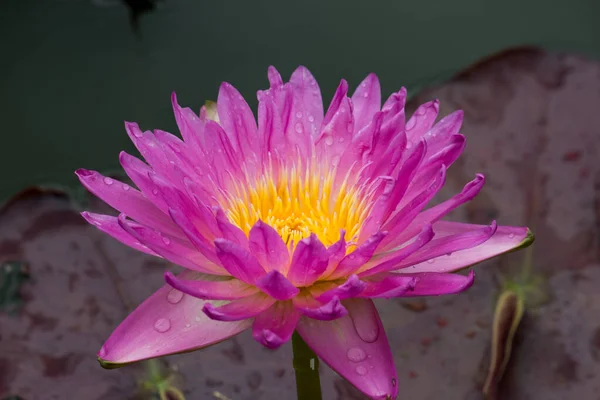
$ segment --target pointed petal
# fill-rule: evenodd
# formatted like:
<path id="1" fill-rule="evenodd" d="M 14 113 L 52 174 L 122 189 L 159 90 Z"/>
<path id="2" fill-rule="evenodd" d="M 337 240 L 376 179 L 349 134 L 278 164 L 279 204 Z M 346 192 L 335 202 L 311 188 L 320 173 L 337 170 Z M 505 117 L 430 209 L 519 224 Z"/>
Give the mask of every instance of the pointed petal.
<path id="1" fill-rule="evenodd" d="M 412 266 L 402 271 L 411 273 L 426 272 L 453 272 L 473 265 L 486 260 L 505 253 L 529 246 L 534 240 L 534 236 L 528 228 L 524 227 L 499 226 L 491 238 L 478 246 L 465 250 L 455 252 L 450 255 L 445 256 L 433 263 L 424 262 Z M 448 235 L 461 233 L 476 229 L 480 229 L 485 226 L 443 221 L 440 221 L 433 225 L 437 232 L 447 232 Z"/>
<path id="2" fill-rule="evenodd" d="M 188 240 L 179 238 L 162 233 L 141 225 L 135 224 L 128 220 L 124 214 L 121 214 L 118 219 L 119 224 L 123 230 L 140 242 L 162 257 L 176 264 L 188 269 L 209 274 L 220 275 L 228 275 L 225 270 L 202 255 Z"/>
<path id="3" fill-rule="evenodd" d="M 263 267 L 267 272 L 273 270 L 285 273 L 289 265 L 289 252 L 286 246 L 278 232 L 270 226 L 259 220 L 255 224 L 251 229 L 249 233 L 249 248 L 251 252 L 258 260 Z"/>
<path id="4" fill-rule="evenodd" d="M 340 232 L 340 239 L 328 248 L 327 247 L 328 261 L 328 266 L 326 270 L 322 276 L 326 277 L 330 276 L 332 272 L 336 269 L 340 261 L 346 256 L 346 251 L 345 230 L 342 229 Z"/>
<path id="5" fill-rule="evenodd" d="M 369 278 L 366 282 L 367 286 L 358 297 L 367 298 L 383 298 L 388 299 L 401 296 L 412 291 L 416 285 L 418 279 L 413 276 L 387 273 L 382 273 Z"/>
<path id="6" fill-rule="evenodd" d="M 304 132 L 310 137 L 315 138 L 319 133 L 323 116 L 323 104 L 319 87 L 316 80 L 306 67 L 300 66 L 292 74 L 290 78 L 290 84 L 293 89 L 294 96 L 293 111 L 289 118 L 293 118 L 297 121 L 293 126 L 296 133 L 300 133 L 297 124 L 301 124 L 302 128 L 302 132 Z"/>
<path id="7" fill-rule="evenodd" d="M 240 299 L 232 301 L 224 305 L 216 307 L 212 304 L 207 302 L 202 309 L 207 316 L 214 320 L 223 321 L 239 321 L 251 318 L 261 313 L 270 307 L 275 303 L 274 299 L 262 293 L 259 293 Z"/>
<path id="8" fill-rule="evenodd" d="M 367 287 L 367 283 L 363 282 L 359 279 L 357 275 L 351 275 L 346 282 L 339 286 L 329 290 L 321 294 L 317 298 L 317 300 L 323 302 L 328 302 L 337 297 L 341 300 L 356 297 Z"/>
<path id="9" fill-rule="evenodd" d="M 388 232 L 378 232 L 359 246 L 352 252 L 344 257 L 328 279 L 332 280 L 351 275 L 355 272 L 373 257 L 377 248 Z"/>
<path id="10" fill-rule="evenodd" d="M 256 286 L 262 290 L 265 293 L 277 300 L 283 301 L 288 300 L 294 297 L 299 293 L 299 289 L 294 286 L 286 277 L 276 270 L 273 270 L 266 275 L 260 278 L 256 282 Z"/>
<path id="11" fill-rule="evenodd" d="M 199 151 L 201 150 L 202 139 L 204 135 L 204 122 L 189 108 L 183 108 L 178 104 L 175 92 L 173 92 L 171 98 L 172 106 L 178 128 L 185 142 Z"/>
<path id="12" fill-rule="evenodd" d="M 81 214 L 86 221 L 95 226 L 100 230 L 106 233 L 122 243 L 134 249 L 157 257 L 159 255 L 146 246 L 137 241 L 138 240 L 126 232 L 119 224 L 117 217 L 86 212 L 82 212 Z"/>
<path id="13" fill-rule="evenodd" d="M 200 275 L 198 279 L 192 280 L 181 279 L 170 272 L 166 271 L 164 276 L 167 284 L 180 291 L 194 297 L 206 300 L 234 300 L 250 296 L 258 292 L 257 288 L 242 282 L 238 279 L 232 278 L 215 279 L 215 277 L 210 275 Z"/>
<path id="14" fill-rule="evenodd" d="M 230 137 L 235 149 L 242 154 L 247 162 L 257 155 L 262 145 L 258 140 L 256 121 L 254 116 L 250 108 L 239 92 L 230 83 L 223 83 L 220 87 L 217 102 L 218 113 L 220 120 L 220 124 Z"/>
<path id="15" fill-rule="evenodd" d="M 435 258 L 442 256 L 448 258 L 447 254 L 469 249 L 476 247 L 490 239 L 495 233 L 497 229 L 497 225 L 494 220 L 490 226 L 482 226 L 476 225 L 459 233 L 446 234 L 442 233 L 438 235 L 437 232 L 435 238 L 406 258 L 398 264 L 396 269 L 401 269 L 412 266 L 427 261 L 430 263 L 435 263 Z M 437 261 L 444 264 L 446 259 L 442 259 Z M 406 273 L 415 272 L 412 270 L 407 270 Z M 434 233 L 436 227 L 434 226 Z"/>
<path id="16" fill-rule="evenodd" d="M 225 214 L 222 209 L 219 208 L 216 213 L 216 221 L 217 225 L 221 232 L 223 238 L 232 242 L 240 246 L 245 249 L 248 249 L 249 247 L 248 239 L 243 231 L 238 227 L 232 224 L 229 220 Z"/>
<path id="17" fill-rule="evenodd" d="M 158 193 L 154 183 L 151 180 L 149 176 L 155 172 L 152 169 L 142 161 L 122 151 L 119 157 L 120 162 L 123 168 L 129 177 L 140 190 L 146 198 L 150 200 L 154 205 L 165 214 L 167 213 L 168 205 Z"/>
<path id="18" fill-rule="evenodd" d="M 316 235 L 312 234 L 309 238 L 302 239 L 295 248 L 287 278 L 297 287 L 302 287 L 311 285 L 320 277 L 327 267 L 328 263 L 328 256 L 326 248 L 319 240 Z"/>
<path id="19" fill-rule="evenodd" d="M 372 301 L 364 299 L 352 299 L 344 302 L 349 312 L 348 316 L 330 322 L 314 321 L 304 318 L 298 323 L 297 330 L 303 339 L 319 357 L 335 371 L 370 398 L 383 400 L 387 397 L 396 398 L 398 391 L 397 375 L 390 347 L 381 321 Z M 324 341 L 323 338 L 332 338 Z"/>
<path id="20" fill-rule="evenodd" d="M 375 281 L 367 282 L 367 286 L 359 297 L 381 297 L 385 298 L 402 297 L 435 296 L 459 293 L 471 287 L 474 281 L 475 275 L 471 270 L 467 276 L 451 273 L 413 273 L 409 274 L 399 273 L 385 273 L 372 277 Z"/>
<path id="21" fill-rule="evenodd" d="M 97 172 L 83 169 L 78 169 L 76 174 L 81 182 L 89 191 L 115 209 L 126 214 L 139 223 L 175 236 L 182 237 L 182 232 L 174 223 L 140 192 L 123 183 L 109 177 L 105 177 Z"/>
<path id="22" fill-rule="evenodd" d="M 201 312 L 204 301 L 187 295 L 168 297 L 173 290 L 171 286 L 165 285 L 147 299 L 138 307 L 115 329 L 98 354 L 99 360 L 105 368 L 115 368 L 126 364 L 146 359 L 195 350 L 218 343 L 243 331 L 251 325 L 251 320 L 228 323 L 213 321 Z M 186 279 L 196 279 L 197 274 L 190 272 L 186 272 L 180 276 Z"/>
<path id="23" fill-rule="evenodd" d="M 366 77 L 356 89 L 351 99 L 354 107 L 353 111 L 354 117 L 355 131 L 359 131 L 370 122 L 374 114 L 380 110 L 381 106 L 381 90 L 379 81 L 377 77 L 373 72 Z"/>
<path id="24" fill-rule="evenodd" d="M 258 119 L 258 132 L 259 136 L 265 145 L 263 151 L 263 159 L 267 159 L 269 153 L 271 153 L 278 156 L 286 153 L 286 147 L 288 143 L 284 131 L 280 113 L 277 112 L 273 98 L 270 96 L 259 96 Z"/>
<path id="25" fill-rule="evenodd" d="M 246 250 L 233 242 L 222 239 L 216 239 L 214 243 L 217 250 L 217 255 L 223 267 L 233 276 L 249 284 L 254 285 L 257 279 L 265 275 L 265 271 L 254 257 Z"/>
<path id="26" fill-rule="evenodd" d="M 255 317 L 252 327 L 254 339 L 268 348 L 274 349 L 279 347 L 290 340 L 300 317 L 299 311 L 294 308 L 292 302 L 289 301 L 285 302 L 277 302 L 268 309 Z"/>
<path id="27" fill-rule="evenodd" d="M 412 116 L 406 123 L 406 131 L 408 142 L 416 142 L 428 132 L 434 124 L 439 112 L 439 100 L 435 100 L 423 104 L 417 108 Z"/>
<path id="28" fill-rule="evenodd" d="M 346 309 L 341 303 L 339 298 L 335 297 L 326 303 L 322 304 L 316 300 L 310 295 L 306 294 L 302 294 L 292 299 L 294 306 L 305 316 L 309 318 L 324 321 L 330 321 L 344 317 L 348 313 Z"/>
<path id="29" fill-rule="evenodd" d="M 449 199 L 418 214 L 415 218 L 405 230 L 399 234 L 398 239 L 400 241 L 404 238 L 408 238 L 412 236 L 421 229 L 422 225 L 428 223 L 432 224 L 438 221 L 450 212 L 465 203 L 473 199 L 481 190 L 485 182 L 485 177 L 481 174 L 477 174 L 474 180 L 466 184 L 461 192 Z"/>
<path id="30" fill-rule="evenodd" d="M 218 264 L 219 260 L 214 249 L 202 234 L 199 233 L 196 227 L 188 217 L 187 219 L 183 212 L 170 208 L 169 213 L 172 219 L 184 233 L 187 237 L 187 241 L 191 243 L 195 248 L 197 253 L 201 255 L 212 263 Z"/>
<path id="31" fill-rule="evenodd" d="M 434 236 L 434 232 L 431 225 L 428 225 L 423 228 L 421 232 L 414 237 L 413 240 L 399 249 L 390 251 L 385 255 L 380 255 L 377 259 L 365 265 L 358 274 L 361 278 L 373 275 L 380 272 L 390 271 L 397 268 L 400 263 L 414 253 L 423 247 L 432 240 Z"/>
<path id="32" fill-rule="evenodd" d="M 384 225 L 382 230 L 388 231 L 388 234 L 381 244 L 381 249 L 389 249 L 390 247 L 397 246 L 403 242 L 399 240 L 400 234 L 414 219 L 444 185 L 446 176 L 446 170 L 443 165 L 439 170 L 437 175 L 433 181 L 422 191 L 400 208 Z"/>

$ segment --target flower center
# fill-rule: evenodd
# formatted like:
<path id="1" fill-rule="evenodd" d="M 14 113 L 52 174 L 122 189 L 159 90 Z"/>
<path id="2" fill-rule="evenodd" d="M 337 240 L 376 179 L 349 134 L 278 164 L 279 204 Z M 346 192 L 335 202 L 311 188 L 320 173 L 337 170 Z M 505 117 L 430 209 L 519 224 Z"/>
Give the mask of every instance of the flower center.
<path id="1" fill-rule="evenodd" d="M 371 202 L 354 186 L 348 188 L 347 182 L 342 183 L 339 189 L 333 194 L 335 173 L 332 169 L 326 172 L 312 166 L 302 173 L 302 168 L 294 167 L 289 168 L 281 167 L 277 174 L 271 173 L 261 176 L 252 184 L 242 187 L 237 183 L 232 191 L 225 195 L 224 207 L 230 220 L 248 234 L 251 228 L 259 219 L 273 227 L 279 233 L 286 244 L 294 245 L 314 232 L 326 247 L 340 240 L 340 230 L 346 230 L 345 238 L 349 243 L 348 249 L 353 248 L 352 242 L 357 239 L 362 225 L 372 206 Z"/>

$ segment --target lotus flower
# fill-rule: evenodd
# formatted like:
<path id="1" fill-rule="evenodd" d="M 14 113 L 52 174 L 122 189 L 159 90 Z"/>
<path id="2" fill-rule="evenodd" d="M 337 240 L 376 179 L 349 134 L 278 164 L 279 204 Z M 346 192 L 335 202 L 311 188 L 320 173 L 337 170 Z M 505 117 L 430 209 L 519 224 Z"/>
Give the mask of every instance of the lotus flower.
<path id="1" fill-rule="evenodd" d="M 119 161 L 137 188 L 83 168 L 76 172 L 84 187 L 121 213 L 118 217 L 83 212 L 85 219 L 116 239 L 137 250 L 167 260 L 187 270 L 179 275 L 165 274 L 166 284 L 145 301 L 120 324 L 98 353 L 101 363 L 108 367 L 202 348 L 222 341 L 250 328 L 255 339 L 266 347 L 277 348 L 288 341 L 295 330 L 324 362 L 371 398 L 395 397 L 398 391 L 397 376 L 386 333 L 372 299 L 453 294 L 471 287 L 475 274 L 458 274 L 454 272 L 531 242 L 532 237 L 527 228 L 472 225 L 441 220 L 447 213 L 476 196 L 484 184 L 484 177 L 478 174 L 459 194 L 435 206 L 424 209 L 445 182 L 447 168 L 458 158 L 465 146 L 465 137 L 459 134 L 464 113 L 457 111 L 435 123 L 440 108 L 437 100 L 421 105 L 407 122 L 405 115 L 406 89 L 399 89 L 381 106 L 380 83 L 375 75 L 370 73 L 349 98 L 347 81 L 342 80 L 325 114 L 318 84 L 306 67 L 296 68 L 287 84 L 272 66 L 267 73 L 271 88 L 258 92 L 258 122 L 240 93 L 228 83 L 221 84 L 215 109 L 203 106 L 198 116 L 191 109 L 179 107 L 174 93 L 171 100 L 182 139 L 163 131 L 144 132 L 134 123 L 125 123 L 126 131 L 148 164 L 122 151 Z"/>

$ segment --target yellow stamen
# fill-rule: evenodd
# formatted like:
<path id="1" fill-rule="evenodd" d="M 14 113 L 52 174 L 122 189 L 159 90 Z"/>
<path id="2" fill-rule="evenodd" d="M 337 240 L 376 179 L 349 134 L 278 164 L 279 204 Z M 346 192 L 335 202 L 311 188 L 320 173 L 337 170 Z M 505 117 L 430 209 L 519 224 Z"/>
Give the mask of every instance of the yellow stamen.
<path id="1" fill-rule="evenodd" d="M 345 239 L 349 242 L 348 252 L 355 247 L 353 243 L 357 238 L 363 223 L 372 206 L 372 201 L 362 188 L 348 182 L 348 176 L 339 186 L 339 190 L 334 188 L 336 170 L 312 165 L 304 167 L 300 163 L 287 167 L 281 166 L 276 174 L 271 171 L 254 179 L 247 177 L 248 186 L 234 182 L 227 193 L 223 194 L 220 203 L 231 221 L 248 234 L 252 227 L 259 219 L 273 227 L 281 236 L 286 244 L 297 244 L 301 239 L 309 237 L 311 233 L 315 233 L 325 246 L 329 246 L 339 240 L 341 229 L 346 231 Z"/>

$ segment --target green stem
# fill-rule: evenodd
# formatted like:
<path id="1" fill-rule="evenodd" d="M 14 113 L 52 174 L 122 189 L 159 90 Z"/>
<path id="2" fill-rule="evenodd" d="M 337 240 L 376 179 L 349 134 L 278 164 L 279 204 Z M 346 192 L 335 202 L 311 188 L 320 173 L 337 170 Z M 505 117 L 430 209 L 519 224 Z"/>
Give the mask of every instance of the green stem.
<path id="1" fill-rule="evenodd" d="M 319 371 L 319 359 L 315 354 L 308 346 L 296 331 L 292 337 L 293 359 L 293 364 L 295 372 L 297 392 L 297 396 L 298 400 L 322 400 Z"/>

